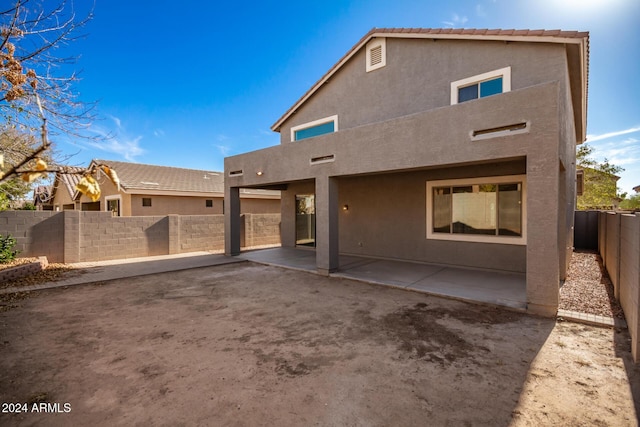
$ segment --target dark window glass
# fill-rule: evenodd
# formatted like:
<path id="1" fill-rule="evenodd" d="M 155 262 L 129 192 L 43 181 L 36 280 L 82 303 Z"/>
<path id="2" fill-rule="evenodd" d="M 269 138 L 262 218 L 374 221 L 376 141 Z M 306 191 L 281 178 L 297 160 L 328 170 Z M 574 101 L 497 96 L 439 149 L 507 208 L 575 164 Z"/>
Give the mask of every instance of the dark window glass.
<path id="1" fill-rule="evenodd" d="M 498 222 L 499 228 L 497 234 L 507 236 L 522 236 L 522 197 L 521 184 L 517 183 L 511 184 L 501 184 L 498 186 L 499 190 Z"/>
<path id="2" fill-rule="evenodd" d="M 451 187 L 438 187 L 433 189 L 433 232 L 444 233 L 451 233 Z"/>
<path id="3" fill-rule="evenodd" d="M 151 207 L 152 205 L 151 200 L 153 199 L 149 198 L 143 198 L 142 201 L 142 206 L 145 207 Z"/>
<path id="4" fill-rule="evenodd" d="M 459 103 L 479 98 L 478 97 L 478 86 L 479 85 L 475 84 L 473 85 L 461 88 L 458 89 L 458 101 Z"/>
<path id="5" fill-rule="evenodd" d="M 208 208 L 213 207 L 213 200 L 209 199 L 207 199 L 206 202 L 206 207 Z"/>

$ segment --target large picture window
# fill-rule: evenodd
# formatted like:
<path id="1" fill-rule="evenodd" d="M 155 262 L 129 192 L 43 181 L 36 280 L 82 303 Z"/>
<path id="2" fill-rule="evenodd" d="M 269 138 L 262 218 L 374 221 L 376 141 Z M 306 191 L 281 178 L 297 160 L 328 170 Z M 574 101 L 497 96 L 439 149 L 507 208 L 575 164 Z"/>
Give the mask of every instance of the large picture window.
<path id="1" fill-rule="evenodd" d="M 427 238 L 433 239 L 526 244 L 525 231 L 526 221 L 525 196 L 526 181 L 524 176 L 507 176 L 469 179 L 465 180 L 434 181 L 427 183 Z"/>

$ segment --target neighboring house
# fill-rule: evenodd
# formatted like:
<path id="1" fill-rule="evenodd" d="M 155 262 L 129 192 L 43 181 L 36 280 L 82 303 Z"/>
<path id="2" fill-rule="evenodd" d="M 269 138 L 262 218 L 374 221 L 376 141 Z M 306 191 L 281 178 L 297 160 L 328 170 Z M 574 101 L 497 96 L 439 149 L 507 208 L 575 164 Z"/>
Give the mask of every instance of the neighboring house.
<path id="1" fill-rule="evenodd" d="M 553 316 L 557 312 L 560 280 L 564 279 L 572 250 L 572 232 L 575 197 L 575 146 L 585 141 L 586 127 L 588 62 L 588 32 L 553 31 L 398 29 L 372 29 L 273 125 L 272 130 L 280 133 L 282 144 L 225 159 L 225 225 L 226 253 L 231 256 L 240 252 L 240 189 L 282 189 L 282 246 L 315 245 L 317 271 L 325 275 L 339 269 L 339 253 L 399 259 L 483 269 L 526 273 L 527 307 L 532 312 Z"/>
<path id="2" fill-rule="evenodd" d="M 53 205 L 52 207 L 51 200 L 52 186 L 36 186 L 33 191 L 33 203 L 37 211 L 38 210 L 53 210 Z"/>
<path id="3" fill-rule="evenodd" d="M 577 210 L 606 210 L 617 209 L 623 199 L 619 197 L 617 183 L 620 177 L 611 173 L 608 173 L 595 169 L 578 165 L 577 176 Z"/>
<path id="4" fill-rule="evenodd" d="M 89 167 L 96 163 L 108 165 L 117 172 L 121 185 L 120 192 L 115 186 L 100 170 L 96 175 L 101 188 L 100 200 L 94 201 L 76 190 L 76 186 L 82 177 L 83 168 L 67 168 L 71 173 L 57 173 L 55 179 L 52 194 L 52 205 L 54 210 L 112 211 L 115 216 L 143 216 L 177 214 L 188 215 L 222 214 L 224 210 L 224 176 L 222 172 L 207 171 L 160 166 L 105 160 L 93 160 Z M 278 191 L 258 190 L 245 190 L 242 194 L 242 213 L 280 213 L 280 195 Z"/>

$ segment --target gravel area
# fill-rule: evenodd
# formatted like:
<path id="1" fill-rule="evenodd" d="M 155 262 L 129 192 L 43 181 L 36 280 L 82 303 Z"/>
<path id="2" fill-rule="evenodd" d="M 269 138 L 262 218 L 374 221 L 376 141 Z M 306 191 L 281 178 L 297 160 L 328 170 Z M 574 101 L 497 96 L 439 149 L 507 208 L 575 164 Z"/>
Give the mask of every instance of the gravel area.
<path id="1" fill-rule="evenodd" d="M 619 318 L 625 318 L 622 309 L 614 297 L 614 289 L 610 279 L 602 264 L 602 260 L 599 254 L 592 252 L 583 252 L 577 251 L 573 253 L 566 281 L 560 290 L 560 309 L 568 310 L 597 315 Z"/>

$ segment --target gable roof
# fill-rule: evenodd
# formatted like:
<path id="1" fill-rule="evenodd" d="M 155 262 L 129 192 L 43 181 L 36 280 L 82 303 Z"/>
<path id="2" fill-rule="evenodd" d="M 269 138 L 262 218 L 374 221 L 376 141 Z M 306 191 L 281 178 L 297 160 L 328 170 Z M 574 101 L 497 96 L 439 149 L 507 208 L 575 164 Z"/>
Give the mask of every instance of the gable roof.
<path id="1" fill-rule="evenodd" d="M 72 199 L 74 199 L 76 191 L 75 187 L 82 178 L 82 172 L 86 169 L 82 167 L 64 166 L 56 173 L 49 200 L 53 201 L 57 192 L 64 188 Z"/>
<path id="2" fill-rule="evenodd" d="M 145 190 L 179 192 L 203 192 L 207 193 L 224 191 L 224 174 L 220 172 L 190 169 L 125 162 L 106 160 L 94 159 L 91 164 L 105 164 L 116 171 L 122 188 L 126 192 L 135 192 L 135 190 Z"/>
<path id="3" fill-rule="evenodd" d="M 572 46 L 576 48 L 579 61 L 577 68 L 569 64 L 570 73 L 577 73 L 581 85 L 572 90 L 577 139 L 582 143 L 586 138 L 587 90 L 588 80 L 589 32 L 554 30 L 474 29 L 455 29 L 409 28 L 373 28 L 357 43 L 295 103 L 272 125 L 271 130 L 278 132 L 283 123 L 293 114 L 345 64 L 372 39 L 377 37 L 398 38 L 412 38 L 497 41 L 556 43 L 565 44 L 568 48 Z"/>

